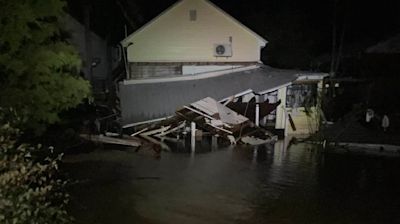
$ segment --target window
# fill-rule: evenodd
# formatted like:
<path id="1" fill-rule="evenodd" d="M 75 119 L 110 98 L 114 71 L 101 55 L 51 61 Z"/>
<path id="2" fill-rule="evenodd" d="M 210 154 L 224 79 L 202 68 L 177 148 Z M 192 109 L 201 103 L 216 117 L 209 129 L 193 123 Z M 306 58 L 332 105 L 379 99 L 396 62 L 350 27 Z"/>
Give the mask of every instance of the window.
<path id="1" fill-rule="evenodd" d="M 197 19 L 197 11 L 195 10 L 190 10 L 189 14 L 190 16 L 190 21 L 196 21 Z"/>
<path id="2" fill-rule="evenodd" d="M 262 124 L 265 126 L 274 127 L 276 123 L 276 109 L 266 116 L 261 123 Z M 264 101 L 268 99 L 269 103 L 276 103 L 278 100 L 278 91 L 274 91 L 274 92 L 267 93 L 263 98 L 264 98 Z"/>
<path id="3" fill-rule="evenodd" d="M 309 107 L 317 105 L 316 104 L 317 88 L 317 84 L 293 84 L 287 88 L 286 106 L 289 108 L 305 107 Z"/>

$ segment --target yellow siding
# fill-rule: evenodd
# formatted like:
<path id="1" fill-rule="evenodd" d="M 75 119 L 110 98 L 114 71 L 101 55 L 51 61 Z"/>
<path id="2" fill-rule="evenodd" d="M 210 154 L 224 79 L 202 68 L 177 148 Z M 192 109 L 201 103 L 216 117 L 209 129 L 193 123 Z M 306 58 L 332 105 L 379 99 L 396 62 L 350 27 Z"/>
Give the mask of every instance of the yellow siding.
<path id="1" fill-rule="evenodd" d="M 289 121 L 286 122 L 287 129 L 286 133 L 289 134 L 310 134 L 314 133 L 318 131 L 319 117 L 317 111 L 315 107 L 313 107 L 312 106 L 310 115 L 306 115 L 305 111 L 304 113 L 304 108 L 288 109 L 287 110 L 290 115 L 291 115 L 296 128 L 295 132 L 290 125 Z"/>
<path id="2" fill-rule="evenodd" d="M 284 88 L 278 89 L 278 99 L 281 100 L 281 104 L 277 107 L 276 112 L 276 121 L 275 128 L 278 129 L 285 129 L 286 125 L 286 114 L 285 109 L 286 95 L 287 87 L 282 87 Z"/>
<path id="3" fill-rule="evenodd" d="M 124 41 L 125 45 L 130 42 L 133 43 L 127 49 L 129 62 L 237 62 L 260 61 L 260 51 L 265 43 L 240 25 L 234 22 L 214 7 L 203 0 L 186 0 L 176 5 L 176 6 Z M 232 38 L 232 47 L 233 57 L 214 57 L 214 44 L 220 44 L 229 43 L 230 35 Z M 193 9 L 197 11 L 197 21 L 190 21 L 189 16 L 189 12 Z"/>
<path id="4" fill-rule="evenodd" d="M 278 129 L 285 129 L 285 135 L 307 135 L 315 133 L 319 130 L 320 116 L 320 97 L 317 98 L 317 106 L 310 108 L 310 113 L 307 115 L 304 107 L 294 108 L 286 108 L 286 104 L 287 86 L 278 90 L 278 97 L 283 103 L 277 107 L 276 114 L 277 114 L 275 128 Z M 319 80 L 318 85 L 318 94 L 321 94 L 323 82 Z M 293 130 L 289 121 L 289 114 L 291 115 L 293 122 L 295 126 L 296 130 Z"/>
<path id="5" fill-rule="evenodd" d="M 286 100 L 286 92 L 287 88 L 285 87 L 278 90 L 278 99 L 280 99 L 282 103 L 277 107 L 276 114 L 276 120 L 275 129 L 285 129 L 285 135 L 301 134 L 300 135 L 306 134 L 310 134 L 315 133 L 318 129 L 319 117 L 316 111 L 317 111 L 315 107 L 312 107 L 310 115 L 306 115 L 303 107 L 297 108 L 286 108 L 285 104 Z M 296 127 L 296 131 L 293 130 L 290 124 L 288 116 L 290 114 Z"/>

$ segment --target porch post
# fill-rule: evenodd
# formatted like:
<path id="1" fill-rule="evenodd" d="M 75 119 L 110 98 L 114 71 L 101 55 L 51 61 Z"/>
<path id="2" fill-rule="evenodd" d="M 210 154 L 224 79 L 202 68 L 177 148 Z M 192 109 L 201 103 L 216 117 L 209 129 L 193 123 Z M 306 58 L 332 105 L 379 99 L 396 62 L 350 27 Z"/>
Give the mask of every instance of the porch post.
<path id="1" fill-rule="evenodd" d="M 195 122 L 191 122 L 191 151 L 194 152 L 195 150 L 195 145 L 196 141 L 195 137 L 196 131 L 196 124 Z"/>
<path id="2" fill-rule="evenodd" d="M 259 105 L 257 102 L 256 106 L 255 115 L 255 124 L 258 128 L 259 126 Z"/>

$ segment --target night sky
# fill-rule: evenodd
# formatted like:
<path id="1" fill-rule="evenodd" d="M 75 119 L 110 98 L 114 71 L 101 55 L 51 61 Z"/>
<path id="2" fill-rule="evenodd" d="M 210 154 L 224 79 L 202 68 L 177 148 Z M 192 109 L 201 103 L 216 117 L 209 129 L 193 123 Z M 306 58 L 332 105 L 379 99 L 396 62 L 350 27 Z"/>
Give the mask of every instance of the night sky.
<path id="1" fill-rule="evenodd" d="M 298 68 L 310 68 L 315 61 L 324 63 L 332 50 L 333 23 L 336 22 L 336 38 L 340 40 L 343 30 L 343 56 L 360 54 L 367 48 L 400 32 L 400 0 L 383 0 L 379 1 L 365 0 L 309 0 L 305 1 L 283 0 L 211 0 L 215 4 L 269 41 L 268 46 L 264 49 L 263 56 L 264 60 L 277 67 Z M 82 7 L 85 3 L 91 5 L 91 28 L 108 40 L 111 45 L 118 43 L 124 36 L 124 25 L 130 23 L 122 16 L 121 5 L 125 8 L 131 21 L 135 23 L 135 27 L 127 25 L 129 34 L 159 14 L 175 2 L 175 0 L 103 0 L 99 1 L 89 0 L 84 1 L 76 0 L 69 0 L 69 12 L 82 21 Z"/>

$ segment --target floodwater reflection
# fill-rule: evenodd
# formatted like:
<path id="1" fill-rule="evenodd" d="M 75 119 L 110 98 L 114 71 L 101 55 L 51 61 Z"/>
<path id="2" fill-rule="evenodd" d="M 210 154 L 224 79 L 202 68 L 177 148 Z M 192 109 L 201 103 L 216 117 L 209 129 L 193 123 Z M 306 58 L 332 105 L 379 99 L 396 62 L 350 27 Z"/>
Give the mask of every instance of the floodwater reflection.
<path id="1" fill-rule="evenodd" d="M 173 153 L 164 153 L 159 160 L 146 156 L 140 156 L 128 150 L 103 149 L 87 154 L 67 156 L 64 170 L 72 177 L 80 182 L 71 186 L 72 201 L 70 211 L 76 217 L 77 223 L 217 223 L 393 223 L 400 222 L 400 216 L 396 209 L 400 207 L 400 200 L 397 196 L 400 192 L 400 183 L 398 179 L 400 172 L 399 160 L 391 159 L 321 154 L 315 146 L 304 144 L 291 145 L 288 149 L 288 141 L 280 141 L 275 144 L 252 147 L 239 145 L 216 149 L 214 140 L 210 139 L 205 142 L 196 142 L 196 149 L 176 146 Z"/>

